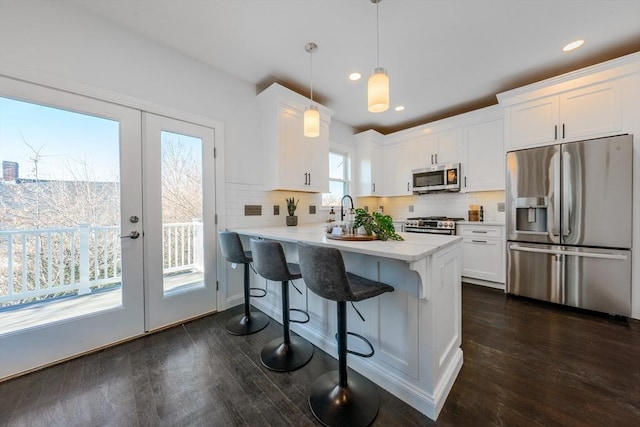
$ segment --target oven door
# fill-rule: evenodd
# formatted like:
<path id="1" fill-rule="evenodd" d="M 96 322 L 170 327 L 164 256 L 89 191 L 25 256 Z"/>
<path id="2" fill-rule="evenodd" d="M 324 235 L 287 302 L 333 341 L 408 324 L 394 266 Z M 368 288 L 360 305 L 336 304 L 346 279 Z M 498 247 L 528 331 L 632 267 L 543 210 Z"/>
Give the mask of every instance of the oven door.
<path id="1" fill-rule="evenodd" d="M 428 228 L 405 226 L 404 229 L 405 232 L 431 234 L 450 235 L 454 235 L 456 231 L 449 229 L 444 229 Z"/>

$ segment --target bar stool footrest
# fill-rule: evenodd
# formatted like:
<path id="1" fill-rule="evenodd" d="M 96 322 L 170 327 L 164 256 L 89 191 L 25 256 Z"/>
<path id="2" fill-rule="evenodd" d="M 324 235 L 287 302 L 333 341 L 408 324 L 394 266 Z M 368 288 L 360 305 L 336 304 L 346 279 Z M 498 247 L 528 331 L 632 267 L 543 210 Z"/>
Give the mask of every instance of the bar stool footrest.
<path id="1" fill-rule="evenodd" d="M 304 324 L 309 322 L 310 321 L 310 317 L 308 313 L 305 311 L 300 309 L 294 308 L 290 308 L 289 311 L 292 312 L 298 312 L 303 314 L 306 316 L 306 320 L 301 320 L 289 319 L 290 323 L 297 323 Z"/>
<path id="2" fill-rule="evenodd" d="M 266 296 L 267 294 L 267 290 L 265 289 L 253 287 L 250 288 L 250 295 L 249 296 L 253 298 L 262 298 Z M 259 293 L 256 294 L 251 292 L 255 291 Z"/>
<path id="3" fill-rule="evenodd" d="M 369 340 L 366 339 L 366 338 L 359 334 L 347 331 L 347 335 L 349 335 L 354 336 L 358 338 L 362 341 L 366 343 L 370 350 L 370 352 L 368 353 L 363 353 L 352 350 L 346 349 L 347 353 L 355 355 L 361 357 L 365 358 L 369 358 L 373 356 L 375 353 L 375 351 L 372 345 Z M 334 337 L 335 337 L 336 341 L 338 340 L 338 333 L 336 333 Z"/>

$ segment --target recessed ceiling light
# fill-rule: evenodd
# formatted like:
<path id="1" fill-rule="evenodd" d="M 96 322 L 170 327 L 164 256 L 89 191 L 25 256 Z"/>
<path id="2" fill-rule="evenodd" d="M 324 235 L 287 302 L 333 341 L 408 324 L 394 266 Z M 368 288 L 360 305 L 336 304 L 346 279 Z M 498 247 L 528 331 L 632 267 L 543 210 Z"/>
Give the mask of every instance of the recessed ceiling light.
<path id="1" fill-rule="evenodd" d="M 395 107 L 395 111 L 402 111 L 406 108 L 404 106 L 400 105 Z"/>
<path id="2" fill-rule="evenodd" d="M 349 79 L 353 81 L 357 81 L 358 80 L 362 77 L 360 73 L 354 72 L 349 75 Z"/>
<path id="3" fill-rule="evenodd" d="M 569 43 L 565 46 L 564 46 L 562 50 L 565 52 L 567 52 L 575 49 L 583 45 L 584 44 L 584 40 L 580 39 Z"/>

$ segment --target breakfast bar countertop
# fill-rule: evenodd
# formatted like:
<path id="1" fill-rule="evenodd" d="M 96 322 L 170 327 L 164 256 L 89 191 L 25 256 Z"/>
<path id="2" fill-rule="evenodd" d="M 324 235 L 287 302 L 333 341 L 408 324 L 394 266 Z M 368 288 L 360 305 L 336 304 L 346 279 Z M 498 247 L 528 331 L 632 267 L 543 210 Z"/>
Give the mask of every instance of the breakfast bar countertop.
<path id="1" fill-rule="evenodd" d="M 336 248 L 345 251 L 394 259 L 410 262 L 414 262 L 433 254 L 438 251 L 454 244 L 462 240 L 461 236 L 451 236 L 430 234 L 406 233 L 398 233 L 406 240 L 402 241 L 389 240 L 385 241 L 378 240 L 366 241 L 350 241 L 327 239 L 325 231 L 327 224 L 307 224 L 309 225 L 287 226 L 253 227 L 247 228 L 233 228 L 234 231 L 242 235 L 253 236 L 289 242 L 301 242 Z"/>

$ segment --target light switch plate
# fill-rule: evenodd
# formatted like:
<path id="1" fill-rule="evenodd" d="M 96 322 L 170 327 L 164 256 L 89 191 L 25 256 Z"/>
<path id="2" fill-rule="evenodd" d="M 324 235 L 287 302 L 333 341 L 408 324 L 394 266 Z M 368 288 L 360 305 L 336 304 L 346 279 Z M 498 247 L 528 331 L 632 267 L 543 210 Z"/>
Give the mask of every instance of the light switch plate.
<path id="1" fill-rule="evenodd" d="M 500 202 L 498 203 L 497 204 L 497 211 L 500 212 L 505 212 L 505 204 L 504 202 Z"/>
<path id="2" fill-rule="evenodd" d="M 414 213 L 414 205 L 409 205 L 408 210 L 408 212 L 412 213 L 413 211 Z"/>

